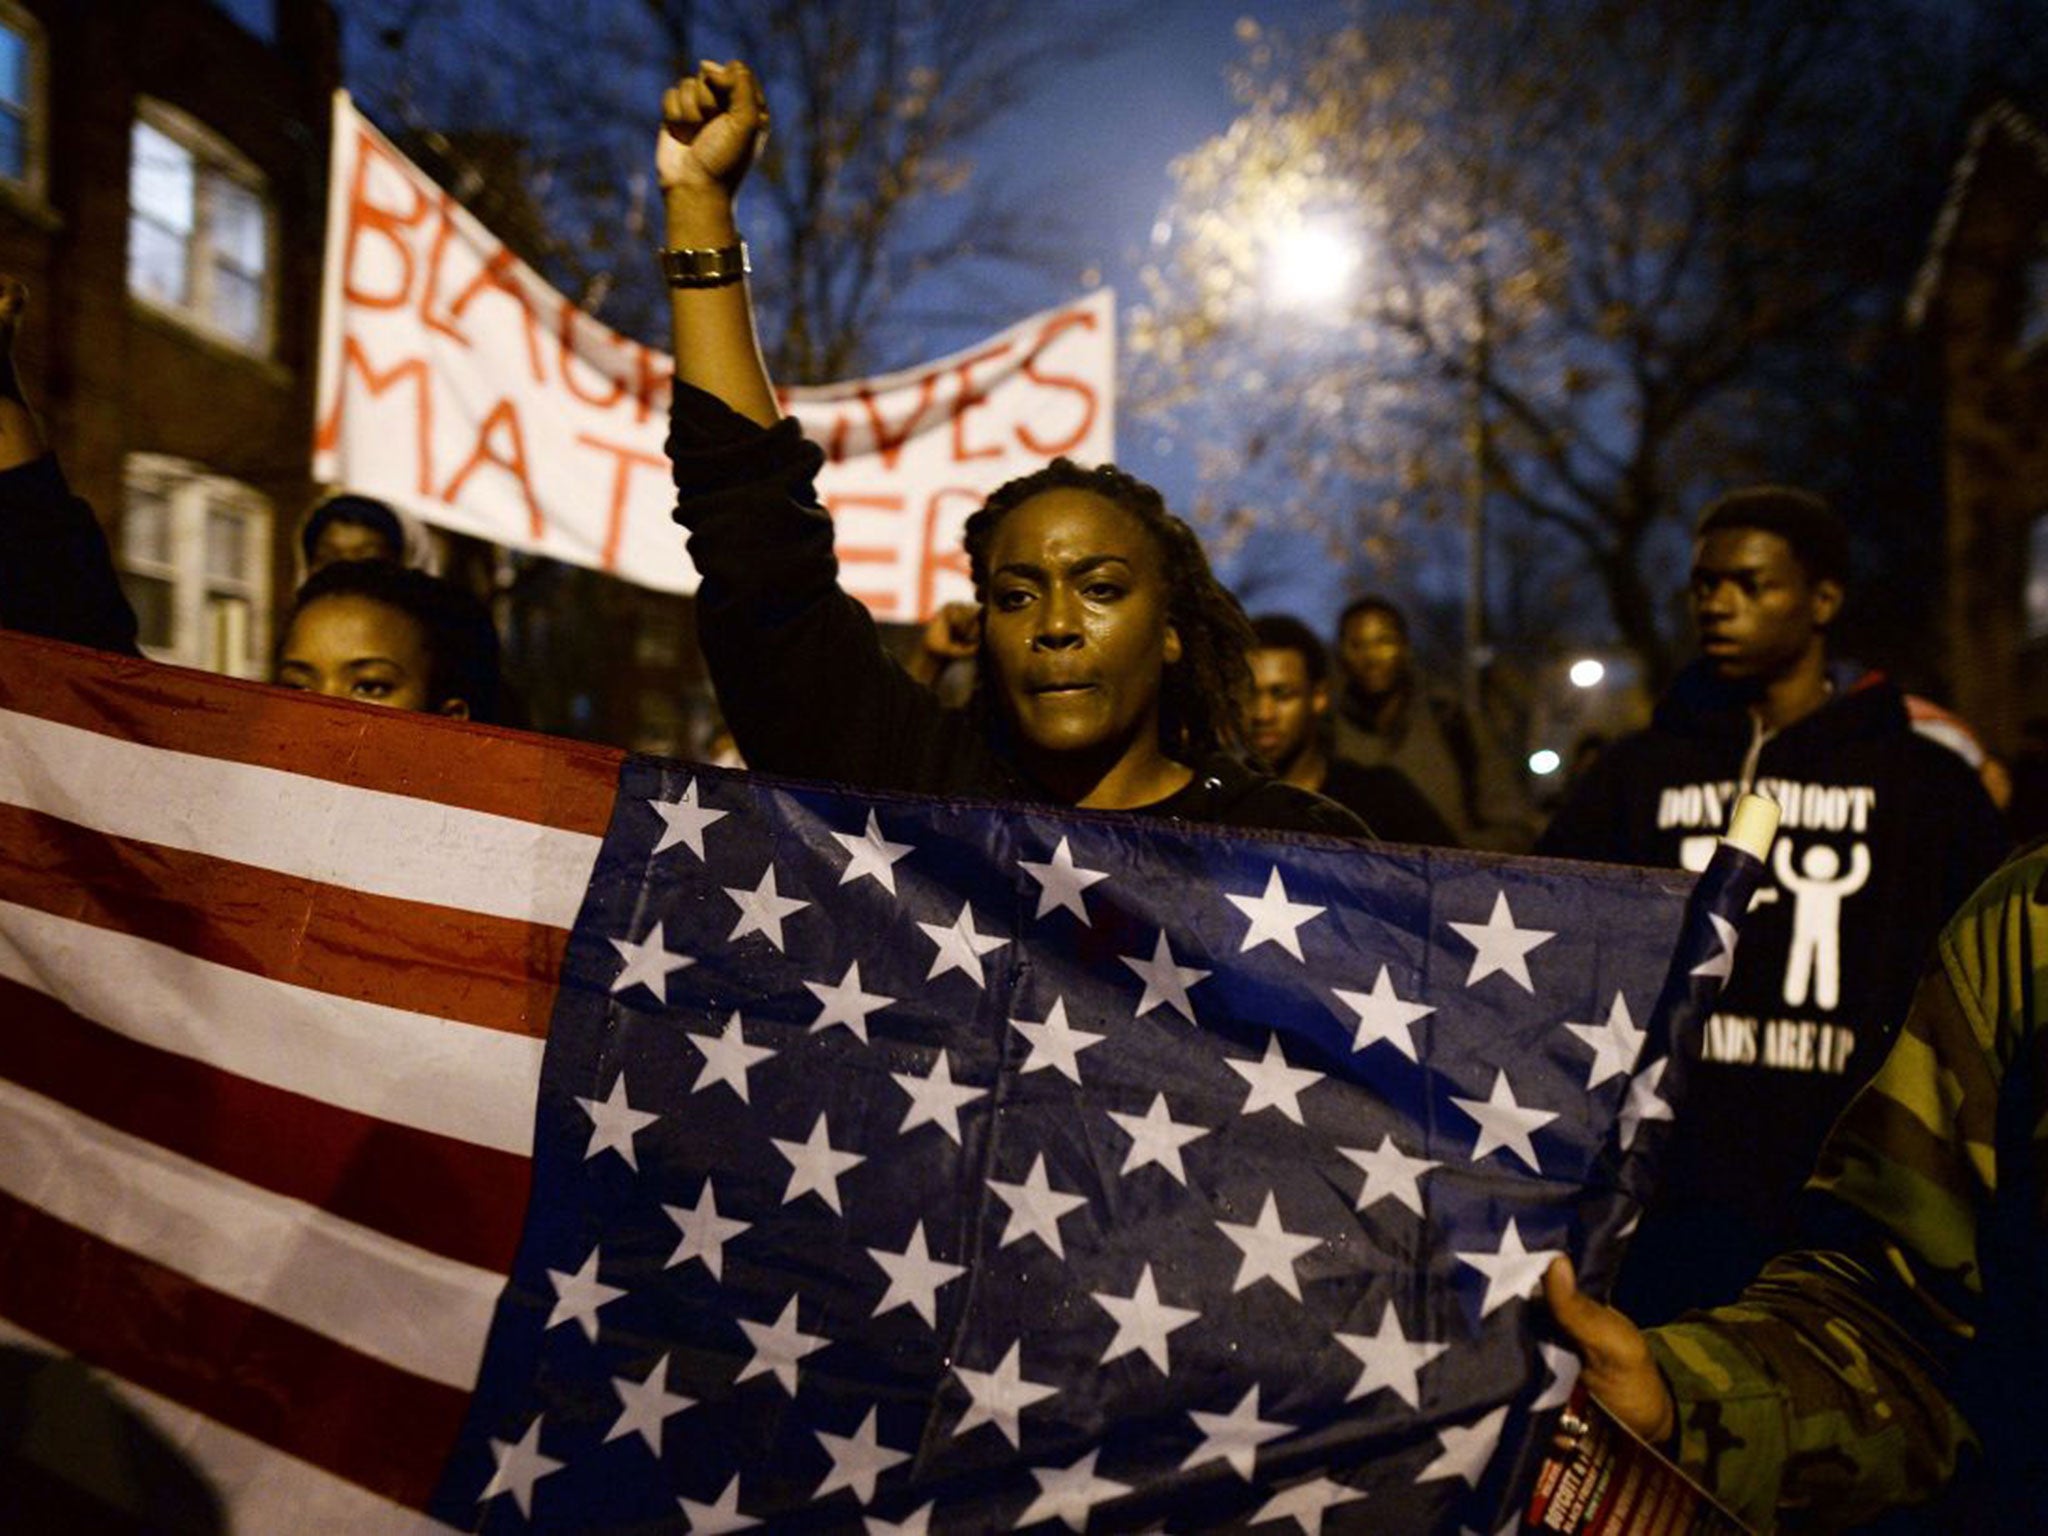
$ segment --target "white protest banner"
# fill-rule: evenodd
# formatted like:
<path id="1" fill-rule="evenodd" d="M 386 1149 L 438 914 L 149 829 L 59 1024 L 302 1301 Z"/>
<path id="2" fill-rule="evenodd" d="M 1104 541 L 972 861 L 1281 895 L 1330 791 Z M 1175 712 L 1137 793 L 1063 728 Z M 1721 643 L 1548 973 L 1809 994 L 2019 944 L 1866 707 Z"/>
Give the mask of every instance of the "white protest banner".
<path id="1" fill-rule="evenodd" d="M 430 524 L 615 574 L 651 588 L 689 592 L 697 581 L 670 513 L 675 500 L 664 449 L 672 367 L 669 357 L 618 334 L 568 303 L 336 95 L 314 470 L 317 479 L 385 500 Z M 1113 456 L 1114 316 L 1112 295 L 1105 291 L 1030 318 L 962 353 L 887 377 L 784 393 L 782 402 L 829 455 L 817 489 L 836 519 L 844 585 L 881 619 L 914 620 L 969 590 L 958 539 L 964 521 L 994 487 L 1062 453 L 1092 463 Z"/>

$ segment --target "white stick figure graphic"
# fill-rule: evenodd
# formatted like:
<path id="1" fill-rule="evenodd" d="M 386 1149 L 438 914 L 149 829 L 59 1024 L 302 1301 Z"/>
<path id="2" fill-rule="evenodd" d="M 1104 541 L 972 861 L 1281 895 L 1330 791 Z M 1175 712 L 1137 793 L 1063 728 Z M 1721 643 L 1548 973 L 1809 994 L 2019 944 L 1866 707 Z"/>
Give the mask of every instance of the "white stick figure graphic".
<path id="1" fill-rule="evenodd" d="M 1843 901 L 1864 887 L 1872 870 L 1868 848 L 1862 841 L 1852 844 L 1849 872 L 1842 875 L 1839 853 L 1827 844 L 1812 844 L 1801 854 L 1798 872 L 1793 870 L 1789 840 L 1780 840 L 1773 852 L 1773 869 L 1781 885 L 1794 894 L 1795 910 L 1783 992 L 1787 1006 L 1805 1005 L 1810 987 L 1815 1005 L 1833 1010 L 1839 1001 L 1840 921 Z"/>

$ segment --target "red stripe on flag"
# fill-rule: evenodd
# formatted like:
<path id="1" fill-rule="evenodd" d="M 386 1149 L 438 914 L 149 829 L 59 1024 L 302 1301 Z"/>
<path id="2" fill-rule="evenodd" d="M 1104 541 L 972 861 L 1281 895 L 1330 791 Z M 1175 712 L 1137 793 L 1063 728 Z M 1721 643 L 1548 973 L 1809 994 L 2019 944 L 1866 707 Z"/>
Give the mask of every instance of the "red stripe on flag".
<path id="1" fill-rule="evenodd" d="M 35 1263 L 0 1262 L 0 1314 L 85 1360 L 274 1447 L 412 1508 L 425 1507 L 459 1430 L 468 1394 L 411 1375 L 337 1344 L 324 1336 L 221 1294 L 0 1193 L 0 1253 L 36 1255 Z"/>
<path id="2" fill-rule="evenodd" d="M 512 1267 L 529 1192 L 530 1160 L 376 1119 L 295 1093 L 248 1080 L 116 1034 L 33 990 L 0 978 L 0 1076 L 108 1125 L 256 1186 L 309 1204 L 417 1247 L 502 1274 Z"/>
<path id="3" fill-rule="evenodd" d="M 301 877 L 93 831 L 39 812 L 0 803 L 0 899 L 108 930 L 170 944 L 199 959 L 334 995 L 538 1038 L 546 1037 L 568 931 L 393 897 L 374 896 Z"/>
<path id="4" fill-rule="evenodd" d="M 16 635 L 0 635 L 0 707 L 151 746 L 297 773 L 601 837 L 606 829 L 622 754 L 619 750 L 448 721 L 430 715 L 352 704 Z M 479 773 L 478 759 L 488 755 L 488 769 Z"/>

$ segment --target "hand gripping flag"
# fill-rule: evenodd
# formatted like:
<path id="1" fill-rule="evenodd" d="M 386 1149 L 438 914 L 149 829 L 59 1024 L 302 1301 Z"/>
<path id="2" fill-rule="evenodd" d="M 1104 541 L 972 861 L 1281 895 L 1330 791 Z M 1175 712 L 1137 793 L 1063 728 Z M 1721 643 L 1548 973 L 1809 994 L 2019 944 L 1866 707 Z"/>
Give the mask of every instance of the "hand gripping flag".
<path id="1" fill-rule="evenodd" d="M 1497 1530 L 1512 1522 L 1573 1367 L 1530 1298 L 1550 1253 L 1601 1273 L 1639 1193 L 1669 1042 L 1696 1026 L 1733 932 L 1686 903 L 1693 876 L 1236 834 L 1122 816 L 844 793 L 311 699 L 29 641 L 0 647 L 0 1359 L 69 1417 L 8 1447 L 25 1485 L 203 1526 L 211 1509 L 250 1529 L 983 1531 L 997 1529 Z M 1747 891 L 1711 873 L 1723 924 Z"/>

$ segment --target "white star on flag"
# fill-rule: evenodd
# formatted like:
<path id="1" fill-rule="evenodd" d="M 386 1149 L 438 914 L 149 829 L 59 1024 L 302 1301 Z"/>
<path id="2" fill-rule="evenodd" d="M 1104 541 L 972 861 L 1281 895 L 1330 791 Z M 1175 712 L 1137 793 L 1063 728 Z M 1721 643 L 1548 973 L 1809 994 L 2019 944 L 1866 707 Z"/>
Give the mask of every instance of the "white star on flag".
<path id="1" fill-rule="evenodd" d="M 912 1100 L 899 1129 L 903 1134 L 926 1123 L 937 1125 L 957 1146 L 963 1144 L 958 1112 L 965 1105 L 988 1094 L 986 1089 L 954 1084 L 947 1054 L 942 1049 L 929 1073 L 922 1077 L 907 1073 L 892 1073 L 891 1077 Z"/>
<path id="2" fill-rule="evenodd" d="M 826 1112 L 821 1111 L 807 1140 L 800 1142 L 771 1137 L 771 1143 L 793 1166 L 782 1202 L 785 1206 L 809 1192 L 818 1194 L 833 1212 L 843 1214 L 837 1180 L 839 1176 L 864 1162 L 864 1155 L 835 1149 L 830 1144 Z"/>
<path id="3" fill-rule="evenodd" d="M 1024 1409 L 1044 1399 L 1057 1395 L 1058 1387 L 1027 1380 L 1021 1374 L 1021 1341 L 1014 1343 L 994 1371 L 977 1371 L 955 1364 L 954 1373 L 970 1393 L 970 1404 L 952 1432 L 957 1439 L 983 1423 L 994 1424 L 1015 1449 L 1020 1446 L 1019 1416 Z"/>
<path id="4" fill-rule="evenodd" d="M 891 1522 L 872 1515 L 864 1517 L 864 1536 L 929 1536 L 929 1523 L 936 1501 L 931 1501 L 922 1506 L 901 1522 Z"/>
<path id="5" fill-rule="evenodd" d="M 1046 1173 L 1044 1156 L 1041 1151 L 1035 1158 L 1023 1184 L 1011 1184 L 990 1178 L 988 1187 L 1011 1208 L 997 1247 L 1005 1247 L 1036 1234 L 1058 1257 L 1065 1258 L 1058 1222 L 1068 1213 L 1087 1204 L 1085 1197 L 1052 1190 Z"/>
<path id="6" fill-rule="evenodd" d="M 1143 993 L 1133 1015 L 1140 1016 L 1162 1004 L 1169 1005 L 1191 1024 L 1196 1022 L 1186 989 L 1211 975 L 1207 970 L 1179 966 L 1172 957 L 1166 932 L 1162 930 L 1158 937 L 1153 956 L 1148 960 L 1130 956 L 1120 957 L 1123 963 L 1144 981 Z"/>
<path id="7" fill-rule="evenodd" d="M 567 1463 L 542 1454 L 539 1449 L 539 1438 L 543 1416 L 537 1415 L 519 1441 L 515 1443 L 491 1437 L 490 1446 L 497 1466 L 479 1499 L 480 1504 L 505 1493 L 510 1494 L 523 1517 L 530 1516 L 534 1485 L 540 1479 L 560 1469 Z"/>
<path id="8" fill-rule="evenodd" d="M 1266 1108 L 1273 1108 L 1298 1126 L 1305 1123 L 1299 1100 L 1301 1092 L 1324 1080 L 1324 1074 L 1308 1069 L 1296 1069 L 1287 1062 L 1278 1032 L 1269 1034 L 1265 1055 L 1257 1062 L 1226 1058 L 1225 1065 L 1244 1079 L 1249 1088 L 1248 1096 L 1238 1114 L 1247 1116 Z"/>
<path id="9" fill-rule="evenodd" d="M 1468 1427 L 1449 1426 L 1439 1431 L 1440 1454 L 1416 1476 L 1418 1482 L 1457 1476 L 1476 1488 L 1498 1445 L 1508 1411 L 1503 1405 Z"/>
<path id="10" fill-rule="evenodd" d="M 1126 1299 L 1107 1292 L 1090 1293 L 1116 1323 L 1117 1331 L 1099 1359 L 1103 1364 L 1134 1351 L 1142 1351 L 1163 1374 L 1170 1374 L 1168 1335 L 1201 1317 L 1200 1310 L 1170 1306 L 1159 1299 L 1150 1263 L 1142 1268 L 1133 1294 Z"/>
<path id="11" fill-rule="evenodd" d="M 599 1330 L 597 1312 L 601 1307 L 626 1294 L 624 1289 L 602 1284 L 598 1278 L 600 1250 L 594 1247 L 580 1268 L 574 1274 L 549 1268 L 546 1272 L 558 1296 L 543 1331 L 550 1330 L 566 1321 L 575 1320 L 589 1341 L 596 1342 Z"/>
<path id="12" fill-rule="evenodd" d="M 1498 893 L 1490 918 L 1486 924 L 1451 922 L 1449 926 L 1475 947 L 1476 953 L 1465 984 L 1468 988 L 1496 972 L 1505 973 L 1527 993 L 1534 992 L 1527 959 L 1529 953 L 1556 936 L 1554 932 L 1516 927 L 1504 890 Z"/>
<path id="13" fill-rule="evenodd" d="M 1451 1096 L 1451 1101 L 1478 1123 L 1479 1131 L 1470 1159 L 1475 1162 L 1496 1149 L 1510 1151 L 1534 1172 L 1542 1173 L 1530 1133 L 1559 1118 L 1557 1113 L 1523 1106 L 1514 1099 L 1507 1072 L 1498 1070 L 1489 1098 L 1483 1101 Z"/>
<path id="14" fill-rule="evenodd" d="M 1412 1410 L 1419 1408 L 1419 1371 L 1449 1349 L 1448 1343 L 1410 1340 L 1403 1329 L 1391 1299 L 1385 1305 L 1377 1332 L 1372 1335 L 1337 1333 L 1334 1339 L 1359 1360 L 1362 1372 L 1345 1399 L 1350 1402 L 1382 1389 L 1391 1391 Z"/>
<path id="15" fill-rule="evenodd" d="M 1319 1476 L 1288 1487 L 1270 1497 L 1254 1514 L 1250 1523 L 1254 1525 L 1281 1519 L 1293 1519 L 1308 1536 L 1320 1536 L 1324 1513 L 1333 1506 L 1366 1498 L 1365 1492 Z"/>
<path id="16" fill-rule="evenodd" d="M 776 1055 L 772 1048 L 752 1046 L 745 1042 L 741 1014 L 735 1009 L 723 1031 L 717 1036 L 694 1034 L 689 1036 L 690 1042 L 704 1055 L 706 1064 L 692 1084 L 692 1093 L 703 1091 L 720 1083 L 728 1085 L 743 1102 L 750 1102 L 747 1072 L 754 1066 Z"/>
<path id="17" fill-rule="evenodd" d="M 1094 1468 L 1101 1451 L 1091 1450 L 1068 1468 L 1030 1468 L 1040 1491 L 1016 1522 L 1018 1528 L 1024 1528 L 1042 1520 L 1057 1519 L 1071 1530 L 1085 1531 L 1092 1510 L 1096 1504 L 1110 1501 L 1130 1491 L 1129 1485 L 1096 1476 Z"/>
<path id="18" fill-rule="evenodd" d="M 845 885 L 863 877 L 872 878 L 892 895 L 897 894 L 894 865 L 914 850 L 914 844 L 890 842 L 881 835 L 875 811 L 868 811 L 865 835 L 833 831 L 830 835 L 848 852 L 849 860 L 841 874 L 839 885 Z"/>
<path id="19" fill-rule="evenodd" d="M 1395 991 L 1388 967 L 1383 963 L 1370 993 L 1331 989 L 1337 1000 L 1354 1013 L 1357 1026 L 1352 1048 L 1355 1053 L 1377 1042 L 1388 1043 L 1413 1062 L 1419 1060 L 1411 1025 L 1437 1011 L 1431 1006 L 1402 1000 Z"/>
<path id="20" fill-rule="evenodd" d="M 985 988 L 985 977 L 980 957 L 1006 944 L 1009 940 L 997 935 L 985 935 L 977 931 L 972 920 L 971 904 L 963 903 L 960 913 L 952 925 L 919 922 L 917 926 L 938 947 L 926 979 L 932 980 L 951 970 L 958 970 L 970 978 L 977 987 Z"/>
<path id="21" fill-rule="evenodd" d="M 1366 1173 L 1365 1183 L 1355 1205 L 1361 1212 L 1382 1198 L 1394 1198 L 1420 1218 L 1426 1214 L 1420 1183 L 1422 1174 L 1442 1166 L 1439 1162 L 1409 1155 L 1400 1149 L 1390 1134 L 1383 1133 L 1379 1147 L 1370 1151 L 1341 1147 L 1336 1150 Z"/>
<path id="22" fill-rule="evenodd" d="M 1326 907 L 1293 902 L 1287 895 L 1276 864 L 1271 869 L 1267 886 L 1260 896 L 1251 896 L 1226 893 L 1226 899 L 1249 919 L 1248 930 L 1240 946 L 1240 953 L 1248 952 L 1261 944 L 1271 942 L 1286 950 L 1298 960 L 1304 959 L 1298 931 L 1302 925 L 1325 912 Z"/>
<path id="23" fill-rule="evenodd" d="M 712 1181 L 708 1175 L 694 1208 L 664 1205 L 663 1210 L 679 1229 L 680 1243 L 663 1267 L 671 1268 L 695 1258 L 703 1262 L 714 1280 L 722 1280 L 722 1259 L 724 1243 L 750 1229 L 751 1223 L 722 1216 L 717 1210 Z"/>
<path id="24" fill-rule="evenodd" d="M 693 957 L 666 949 L 663 924 L 658 920 L 651 928 L 646 938 L 638 943 L 616 938 L 608 940 L 626 964 L 611 984 L 610 991 L 615 995 L 638 985 L 644 986 L 665 1005 L 667 1001 L 666 985 L 669 974 L 694 964 Z"/>
<path id="25" fill-rule="evenodd" d="M 1611 1077 L 1626 1076 L 1632 1071 L 1647 1035 L 1646 1031 L 1635 1026 L 1623 994 L 1616 992 L 1605 1024 L 1566 1023 L 1566 1029 L 1593 1050 L 1594 1058 L 1588 1069 L 1587 1089 L 1596 1087 Z"/>
<path id="26" fill-rule="evenodd" d="M 705 829 L 728 815 L 727 811 L 703 808 L 699 804 L 697 783 L 694 779 L 683 788 L 678 802 L 650 799 L 644 802 L 661 817 L 665 827 L 652 851 L 655 856 L 679 844 L 687 847 L 701 861 L 705 855 L 703 836 Z"/>
<path id="27" fill-rule="evenodd" d="M 729 1533 L 758 1526 L 759 1521 L 741 1514 L 738 1508 L 739 1477 L 736 1473 L 716 1500 L 708 1505 L 679 1496 L 677 1502 L 685 1517 L 690 1536 L 725 1536 Z"/>
<path id="28" fill-rule="evenodd" d="M 1241 1250 L 1242 1257 L 1231 1288 L 1234 1295 L 1263 1278 L 1272 1280 L 1297 1301 L 1302 1297 L 1293 1265 L 1300 1257 L 1320 1245 L 1320 1237 L 1287 1232 L 1281 1225 L 1275 1195 L 1268 1191 L 1256 1224 L 1248 1225 L 1217 1221 L 1217 1228 Z"/>
<path id="29" fill-rule="evenodd" d="M 1110 877 L 1105 872 L 1077 867 L 1070 852 L 1068 840 L 1064 835 L 1055 847 L 1050 862 L 1044 863 L 1020 860 L 1019 865 L 1040 884 L 1040 892 L 1035 918 L 1043 918 L 1056 908 L 1066 908 L 1086 925 L 1090 922 L 1081 894 L 1089 887 Z"/>
<path id="30" fill-rule="evenodd" d="M 627 1099 L 625 1075 L 622 1069 L 614 1079 L 612 1087 L 605 1099 L 597 1100 L 577 1096 L 576 1101 L 592 1119 L 593 1127 L 585 1155 L 586 1161 L 607 1150 L 615 1152 L 631 1168 L 638 1172 L 633 1136 L 661 1118 L 656 1114 L 632 1109 Z"/>
<path id="31" fill-rule="evenodd" d="M 725 892 L 740 907 L 740 915 L 728 938 L 728 943 L 757 932 L 765 936 L 777 951 L 786 953 L 782 924 L 784 919 L 810 906 L 809 901 L 781 896 L 777 888 L 775 868 L 770 863 L 757 887 L 751 889 L 726 887 Z"/>
<path id="32" fill-rule="evenodd" d="M 915 1225 L 905 1249 L 900 1254 L 872 1247 L 865 1251 L 889 1277 L 889 1285 L 870 1315 L 879 1316 L 897 1306 L 910 1305 L 930 1327 L 937 1327 L 937 1290 L 965 1272 L 966 1267 L 931 1258 L 921 1219 Z"/>
<path id="33" fill-rule="evenodd" d="M 1172 1117 L 1164 1094 L 1158 1092 L 1144 1116 L 1108 1110 L 1109 1116 L 1133 1141 L 1120 1172 L 1129 1174 L 1148 1164 L 1157 1164 L 1185 1187 L 1187 1180 L 1181 1153 L 1182 1147 L 1208 1133 L 1209 1127 L 1176 1122 Z"/>
<path id="34" fill-rule="evenodd" d="M 1541 1341 L 1538 1346 L 1540 1356 L 1550 1374 L 1550 1381 L 1541 1394 L 1530 1405 L 1531 1413 L 1566 1406 L 1582 1369 L 1579 1356 L 1573 1349 L 1557 1344 Z"/>
<path id="35" fill-rule="evenodd" d="M 771 1374 L 793 1398 L 798 1391 L 798 1364 L 803 1358 L 828 1344 L 829 1338 L 806 1334 L 798 1327 L 798 1298 L 793 1294 L 774 1323 L 766 1324 L 743 1318 L 735 1319 L 754 1347 L 755 1353 L 734 1379 L 736 1384 L 758 1375 Z"/>
<path id="36" fill-rule="evenodd" d="M 1673 1120 L 1674 1114 L 1672 1106 L 1661 1094 L 1661 1081 L 1669 1061 L 1669 1057 L 1659 1057 L 1631 1079 L 1618 1119 L 1621 1147 L 1626 1150 L 1633 1146 L 1643 1123 L 1654 1120 Z"/>
<path id="37" fill-rule="evenodd" d="M 657 1458 L 661 1457 L 663 1432 L 666 1419 L 693 1406 L 695 1399 L 670 1392 L 665 1387 L 671 1357 L 665 1352 L 653 1365 L 644 1380 L 636 1382 L 631 1377 L 614 1377 L 612 1385 L 621 1402 L 622 1411 L 605 1438 L 605 1444 L 634 1432 L 640 1435 L 647 1447 Z"/>
<path id="38" fill-rule="evenodd" d="M 1716 953 L 1693 968 L 1689 974 L 1696 977 L 1728 979 L 1731 975 L 1740 931 L 1734 923 L 1717 913 L 1708 912 L 1707 917 L 1713 928 L 1720 947 Z"/>
<path id="39" fill-rule="evenodd" d="M 1532 1252 L 1525 1248 L 1515 1220 L 1511 1219 L 1503 1232 L 1500 1248 L 1494 1252 L 1455 1252 L 1454 1259 L 1487 1277 L 1487 1286 L 1481 1305 L 1482 1319 L 1511 1301 L 1528 1298 L 1534 1294 L 1551 1259 L 1558 1257 L 1562 1250 L 1540 1250 Z"/>
<path id="40" fill-rule="evenodd" d="M 862 1423 L 852 1436 L 841 1436 L 822 1430 L 816 1432 L 818 1440 L 834 1463 L 811 1496 L 814 1501 L 843 1488 L 852 1490 L 864 1505 L 874 1500 L 879 1474 L 911 1458 L 909 1453 L 879 1445 L 876 1421 L 879 1409 L 871 1407 Z"/>
<path id="41" fill-rule="evenodd" d="M 1240 1478 L 1249 1481 L 1253 1479 L 1258 1448 L 1268 1441 L 1289 1433 L 1294 1426 L 1278 1421 L 1264 1421 L 1258 1414 L 1260 1387 L 1254 1383 L 1228 1415 L 1190 1409 L 1190 1415 L 1204 1438 L 1180 1465 L 1180 1470 L 1188 1470 L 1212 1460 L 1223 1460 Z"/>
<path id="42" fill-rule="evenodd" d="M 809 1032 L 816 1033 L 835 1025 L 844 1026 L 864 1044 L 868 1042 L 867 1020 L 869 1015 L 897 1002 L 897 998 L 865 992 L 862 987 L 859 962 L 855 960 L 837 985 L 806 980 L 803 984 L 820 1002 L 820 1012 L 809 1026 Z"/>
<path id="43" fill-rule="evenodd" d="M 1043 1023 L 1011 1018 L 1010 1025 L 1026 1037 L 1031 1049 L 1019 1073 L 1028 1073 L 1050 1067 L 1055 1069 L 1078 1085 L 1081 1081 L 1078 1061 L 1079 1053 L 1105 1039 L 1104 1035 L 1080 1030 L 1069 1026 L 1063 998 L 1056 997 Z"/>

